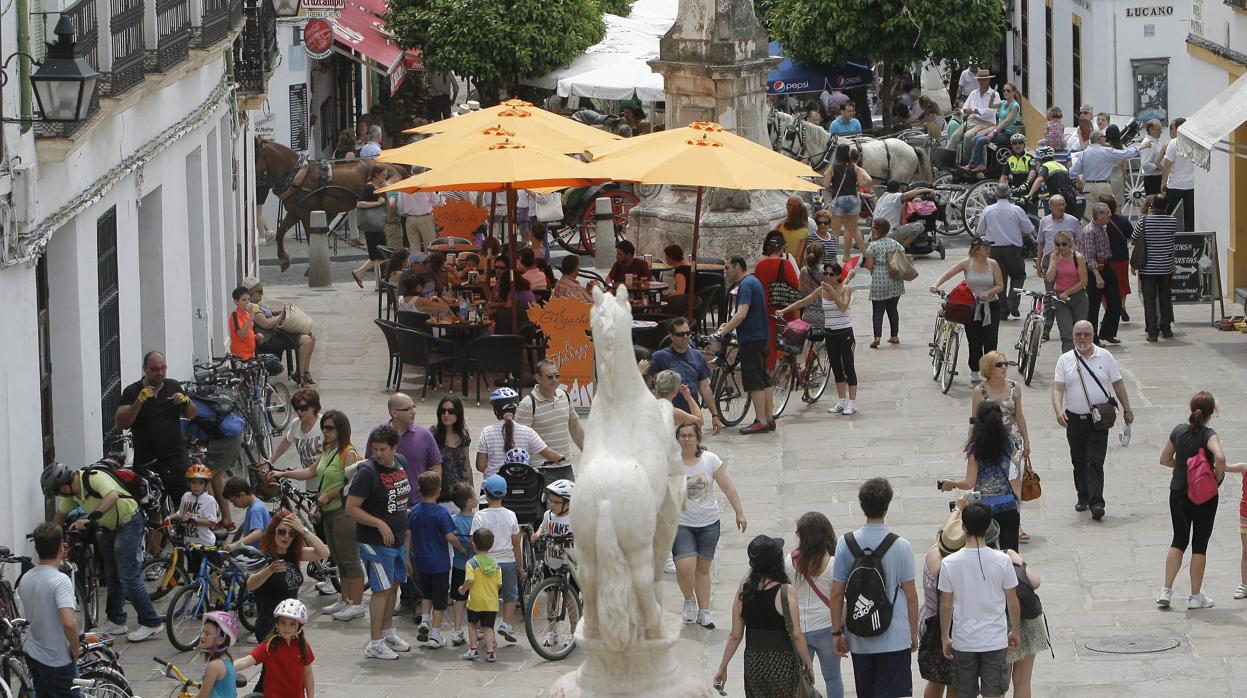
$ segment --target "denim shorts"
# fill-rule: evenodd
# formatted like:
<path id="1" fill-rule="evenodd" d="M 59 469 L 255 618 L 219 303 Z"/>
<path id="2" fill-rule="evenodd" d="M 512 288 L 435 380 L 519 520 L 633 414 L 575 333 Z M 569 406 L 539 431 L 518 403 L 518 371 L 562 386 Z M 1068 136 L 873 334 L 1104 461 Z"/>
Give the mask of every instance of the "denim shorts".
<path id="1" fill-rule="evenodd" d="M 402 547 L 392 547 L 360 543 L 359 547 L 361 560 L 366 570 L 371 591 L 375 593 L 386 591 L 398 584 L 406 581 L 407 577 L 406 556 Z"/>
<path id="2" fill-rule="evenodd" d="M 845 195 L 836 197 L 832 203 L 832 211 L 834 215 L 851 215 L 858 214 L 860 210 L 861 202 L 859 195 L 854 194 L 852 195 Z"/>
<path id="3" fill-rule="evenodd" d="M 503 602 L 513 603 L 519 600 L 517 569 L 516 563 L 510 563 L 500 562 L 498 564 L 502 574 L 502 581 L 500 589 L 500 594 Z"/>
<path id="4" fill-rule="evenodd" d="M 702 527 L 678 526 L 672 549 L 673 558 L 678 559 L 693 556 L 706 560 L 713 560 L 720 536 L 720 522 L 716 521 L 712 524 Z"/>

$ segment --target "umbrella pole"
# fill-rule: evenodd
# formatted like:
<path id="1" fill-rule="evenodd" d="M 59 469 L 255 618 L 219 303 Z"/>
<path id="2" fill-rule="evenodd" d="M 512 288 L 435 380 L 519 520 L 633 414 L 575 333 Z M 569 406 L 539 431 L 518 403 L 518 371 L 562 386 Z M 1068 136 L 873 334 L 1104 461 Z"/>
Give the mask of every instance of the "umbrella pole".
<path id="1" fill-rule="evenodd" d="M 697 276 L 697 254 L 699 242 L 699 233 L 704 187 L 698 186 L 696 196 L 694 214 L 694 222 L 691 249 L 691 272 L 689 280 L 687 310 L 687 317 L 691 327 L 694 323 L 695 306 L 695 292 Z"/>
<path id="2" fill-rule="evenodd" d="M 516 278 L 515 267 L 517 258 L 516 251 L 517 244 L 516 239 L 517 195 L 512 186 L 507 184 L 505 192 L 507 211 L 507 221 L 509 229 L 509 252 L 510 262 L 509 266 L 511 277 L 511 287 L 513 298 L 516 291 Z M 512 302 L 512 334 L 518 330 L 518 304 Z"/>
<path id="3" fill-rule="evenodd" d="M 496 207 L 497 192 L 491 192 L 491 202 L 489 212 L 489 221 L 487 238 L 493 238 L 495 216 L 494 214 Z M 500 231 L 500 238 L 505 235 L 505 231 Z"/>

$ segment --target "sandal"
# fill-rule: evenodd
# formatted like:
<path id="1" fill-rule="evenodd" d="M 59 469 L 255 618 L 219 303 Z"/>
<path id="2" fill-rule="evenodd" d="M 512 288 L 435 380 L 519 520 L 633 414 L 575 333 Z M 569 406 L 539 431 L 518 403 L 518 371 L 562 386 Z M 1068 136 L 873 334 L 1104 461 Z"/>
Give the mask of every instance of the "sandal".
<path id="1" fill-rule="evenodd" d="M 361 290 L 364 286 L 361 278 L 356 271 L 353 270 L 351 273 L 352 278 L 354 279 L 357 284 Z"/>
<path id="2" fill-rule="evenodd" d="M 306 387 L 316 385 L 316 381 L 309 375 L 311 374 L 304 372 L 301 377 L 300 382 L 301 386 Z"/>
<path id="3" fill-rule="evenodd" d="M 1019 543 L 1030 543 L 1030 538 L 1029 534 L 1024 531 L 1019 531 Z"/>

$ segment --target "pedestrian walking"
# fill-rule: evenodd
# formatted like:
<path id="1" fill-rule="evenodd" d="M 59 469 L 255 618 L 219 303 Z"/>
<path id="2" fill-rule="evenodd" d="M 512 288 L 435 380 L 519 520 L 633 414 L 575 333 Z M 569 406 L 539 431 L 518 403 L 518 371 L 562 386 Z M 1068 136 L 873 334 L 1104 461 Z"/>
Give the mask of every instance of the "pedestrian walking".
<path id="1" fill-rule="evenodd" d="M 922 576 L 923 596 L 919 625 L 920 629 L 919 649 L 917 655 L 920 676 L 927 680 L 923 696 L 928 698 L 956 698 L 951 686 L 953 679 L 953 663 L 943 653 L 940 624 L 940 605 L 938 583 L 943 559 L 965 546 L 966 537 L 960 518 L 968 497 L 963 495 L 956 500 L 947 520 L 937 533 L 936 540 L 925 556 Z"/>
<path id="2" fill-rule="evenodd" d="M 796 695 L 801 671 L 812 676 L 812 663 L 803 633 L 798 596 L 784 569 L 784 541 L 759 534 L 748 546 L 749 573 L 738 589 L 733 602 L 733 624 L 714 682 L 720 688 L 726 683 L 728 665 L 743 639 L 746 643 L 743 670 L 744 687 L 746 698 L 789 698 Z"/>
<path id="3" fill-rule="evenodd" d="M 444 396 L 438 404 L 436 414 L 436 424 L 430 428 L 442 456 L 442 491 L 437 500 L 453 514 L 458 510 L 453 503 L 453 494 L 454 486 L 462 482 L 473 488 L 472 469 L 469 465 L 469 448 L 472 440 L 466 424 L 462 400 L 456 395 L 451 393 Z"/>
<path id="4" fill-rule="evenodd" d="M 894 492 L 886 478 L 868 479 L 859 489 L 858 501 L 866 520 L 862 527 L 837 540 L 834 563 L 831 607 L 833 634 L 836 638 L 836 652 L 843 656 L 851 651 L 856 695 L 860 698 L 892 698 L 912 695 L 911 653 L 918 650 L 918 605 L 911 543 L 891 531 L 885 521 Z M 869 559 L 863 554 L 867 549 L 873 552 Z"/>
<path id="5" fill-rule="evenodd" d="M 1207 561 L 1207 548 L 1213 530 L 1219 499 L 1217 490 L 1226 470 L 1226 456 L 1218 434 L 1208 426 L 1216 410 L 1215 397 L 1207 391 L 1200 391 L 1190 399 L 1188 420 L 1173 428 L 1161 452 L 1160 464 L 1172 470 L 1169 487 L 1169 505 L 1173 536 L 1166 558 L 1164 582 L 1156 603 L 1163 608 L 1169 608 L 1174 583 L 1182 565 L 1183 556 L 1189 544 L 1191 549 L 1190 568 L 1190 592 L 1187 609 L 1212 608 L 1214 600 L 1201 592 Z M 1212 482 L 1198 482 L 1210 472 L 1216 479 Z"/>
<path id="6" fill-rule="evenodd" d="M 710 384 L 710 368 L 700 350 L 691 347 L 692 328 L 685 317 L 676 317 L 667 321 L 669 345 L 653 353 L 650 359 L 648 369 L 650 375 L 655 375 L 669 369 L 677 372 L 691 399 L 686 399 L 681 391 L 672 397 L 672 403 L 677 408 L 700 416 L 703 404 L 711 413 L 713 432 L 716 436 L 721 431 L 722 423 Z M 807 256 L 819 249 L 812 248 Z"/>
<path id="7" fill-rule="evenodd" d="M 1051 292 L 1057 294 L 1057 301 L 1052 303 L 1052 318 L 1057 324 L 1063 352 L 1071 351 L 1074 345 L 1073 332 L 1074 324 L 1087 316 L 1089 299 L 1086 290 L 1089 278 L 1085 257 L 1074 248 L 1074 236 L 1063 230 L 1056 233 L 1054 245 L 1056 251 L 1046 259 L 1045 281 Z M 1045 340 L 1049 330 L 1045 329 Z"/>
<path id="8" fill-rule="evenodd" d="M 1106 229 L 1110 245 L 1109 264 L 1113 270 L 1121 303 L 1120 316 L 1122 322 L 1130 322 L 1130 317 L 1125 306 L 1126 297 L 1131 294 L 1129 257 L 1130 253 L 1129 242 L 1133 236 L 1134 228 L 1128 216 L 1119 213 L 1118 198 L 1112 194 L 1101 194 L 1098 200 L 1109 207 L 1110 215 Z M 1113 171 L 1116 175 L 1120 168 Z"/>
<path id="9" fill-rule="evenodd" d="M 1149 198 L 1147 210 L 1139 220 L 1131 236 L 1135 245 L 1144 244 L 1144 262 L 1142 267 L 1135 270 L 1139 275 L 1140 293 L 1144 307 L 1145 329 L 1148 342 L 1157 342 L 1159 337 L 1172 338 L 1173 308 L 1171 285 L 1172 277 L 1176 269 L 1174 245 L 1178 224 L 1177 219 L 1167 213 L 1167 198 L 1163 193 Z"/>
<path id="10" fill-rule="evenodd" d="M 972 375 L 978 370 L 981 357 L 985 353 L 997 348 L 999 325 L 1003 308 L 998 297 L 1005 287 L 1002 271 L 998 263 L 990 257 L 990 243 L 982 238 L 976 238 L 971 242 L 968 257 L 944 272 L 930 288 L 932 294 L 938 293 L 940 287 L 956 274 L 961 273 L 976 299 L 976 303 L 972 320 L 964 326 L 968 348 L 968 364 Z M 978 379 L 975 375 L 971 383 L 977 383 Z"/>
<path id="11" fill-rule="evenodd" d="M 80 653 L 80 632 L 75 613 L 76 605 L 74 585 L 70 578 L 60 570 L 63 554 L 63 529 L 54 523 L 42 523 L 35 528 L 32 537 L 39 563 L 19 578 L 17 589 L 23 611 L 29 623 L 23 647 L 36 696 L 75 696 L 73 681 L 77 674 L 76 664 Z"/>
<path id="12" fill-rule="evenodd" d="M 854 360 L 855 339 L 853 333 L 851 313 L 849 309 L 852 298 L 852 289 L 842 279 L 842 267 L 833 261 L 824 264 L 823 280 L 820 286 L 808 295 L 779 311 L 785 313 L 817 303 L 822 305 L 824 322 L 824 340 L 839 400 L 827 412 L 849 416 L 855 414 L 858 383 Z"/>
<path id="13" fill-rule="evenodd" d="M 428 471 L 417 478 L 417 486 L 421 499 L 408 513 L 408 535 L 407 539 L 412 570 L 419 582 L 414 586 L 420 591 L 419 609 L 412 609 L 418 621 L 417 641 L 425 644 L 426 649 L 437 649 L 447 646 L 441 631 L 443 618 L 448 606 L 450 577 L 452 566 L 451 546 L 456 552 L 466 555 L 467 550 L 458 539 L 452 517 L 436 500 L 443 487 L 439 473 Z"/>
<path id="14" fill-rule="evenodd" d="M 1020 478 L 1024 469 L 1029 467 L 1030 453 L 1030 442 L 1027 425 L 1022 405 L 1022 393 L 1015 382 L 1008 379 L 1009 361 L 1002 352 L 996 351 L 984 355 L 980 363 L 980 374 L 984 382 L 971 395 L 971 418 L 975 415 L 982 402 L 991 401 L 1000 406 L 1005 428 L 1012 443 L 1012 456 L 1011 479 Z M 1026 543 L 1030 537 L 1019 527 L 1019 542 Z M 973 437 L 974 428 L 971 424 L 969 439 Z M 1019 509 L 1021 494 L 1019 489 L 1018 493 Z"/>
<path id="15" fill-rule="evenodd" d="M 891 225 L 889 221 L 881 217 L 876 217 L 871 226 L 871 240 L 866 249 L 862 262 L 863 266 L 871 272 L 870 298 L 872 306 L 872 321 L 873 337 L 870 348 L 878 348 L 882 336 L 883 320 L 886 313 L 891 331 L 887 341 L 891 344 L 898 344 L 899 313 L 898 308 L 900 297 L 905 293 L 904 280 L 891 275 L 890 258 L 892 254 L 906 254 L 902 244 L 889 236 Z"/>
<path id="16" fill-rule="evenodd" d="M 1006 657 L 1008 663 L 1014 698 L 1032 698 L 1031 685 L 1037 653 L 1052 647 L 1043 613 L 1042 604 L 1036 591 L 1040 587 L 1041 579 L 1034 569 L 1015 551 L 1006 549 L 1005 553 L 1009 556 L 1018 585 L 1015 590 L 1019 601 L 1019 614 L 1021 621 L 1018 646 L 1009 648 Z"/>
<path id="17" fill-rule="evenodd" d="M 1047 272 L 1050 258 L 1056 251 L 1056 236 L 1061 232 L 1067 232 L 1071 243 L 1081 230 L 1080 221 L 1072 215 L 1066 215 L 1066 199 L 1059 194 L 1053 194 L 1048 200 L 1048 206 L 1051 212 L 1040 220 L 1037 240 L 1036 275 L 1044 281 L 1046 292 L 1053 292 L 1052 282 L 1047 279 Z M 1043 341 L 1048 341 L 1054 318 L 1054 303 L 1045 302 L 1044 315 Z"/>
<path id="18" fill-rule="evenodd" d="M 715 628 L 711 611 L 711 569 L 721 532 L 720 509 L 715 493 L 716 484 L 727 498 L 735 513 L 736 527 L 744 534 L 748 525 L 738 493 L 721 458 L 701 446 L 702 432 L 699 425 L 684 424 L 674 431 L 681 450 L 681 458 L 684 468 L 686 497 L 678 521 L 678 526 L 672 547 L 678 585 L 683 596 L 682 621 L 687 624 L 695 622 L 708 629 Z"/>
<path id="19" fill-rule="evenodd" d="M 1019 317 L 1020 292 L 1026 280 L 1026 272 L 1023 248 L 1026 237 L 1033 235 L 1036 230 L 1030 218 L 1022 208 L 1010 201 L 1011 189 L 1008 184 L 998 184 L 995 189 L 996 201 L 983 210 L 978 221 L 976 233 L 979 237 L 987 240 L 990 245 L 990 256 L 999 266 L 1003 275 L 1008 281 L 1008 289 L 1002 309 L 1004 314 Z"/>
<path id="20" fill-rule="evenodd" d="M 1020 487 L 1020 468 L 1015 467 L 1012 456 L 1015 445 L 1004 423 L 1000 404 L 988 399 L 979 404 L 972 425 L 971 440 L 967 447 L 966 477 L 960 480 L 952 479 L 942 481 L 942 489 L 949 492 L 954 489 L 975 490 L 981 494 L 980 503 L 989 508 L 990 517 L 1000 526 L 1000 547 L 1017 551 L 1020 520 L 1018 508 Z"/>
<path id="21" fill-rule="evenodd" d="M 1192 161 L 1179 153 L 1176 145 L 1180 126 L 1186 122 L 1186 118 L 1177 118 L 1169 123 L 1170 140 L 1161 163 L 1162 170 L 1160 193 L 1167 195 L 1165 211 L 1173 216 L 1180 206 L 1183 213 L 1182 222 L 1182 230 L 1188 232 L 1195 230 L 1195 167 Z"/>
<path id="22" fill-rule="evenodd" d="M 1117 409 L 1121 408 L 1125 425 L 1133 424 L 1134 418 L 1119 367 L 1111 353 L 1093 343 L 1094 329 L 1090 321 L 1082 320 L 1073 327 L 1074 349 L 1063 354 L 1057 361 L 1051 395 L 1052 405 L 1058 424 L 1065 429 L 1070 452 L 1077 498 L 1075 511 L 1082 512 L 1090 508 L 1094 520 L 1101 520 L 1105 513 L 1104 486 L 1104 461 L 1107 449 L 1108 433 Z"/>
<path id="23" fill-rule="evenodd" d="M 299 469 L 314 468 L 323 451 L 323 440 L 319 425 L 320 412 L 322 408 L 318 391 L 312 388 L 300 388 L 291 396 L 290 405 L 297 418 L 291 422 L 276 445 L 268 463 L 273 464 L 278 463 L 284 454 L 293 446 L 299 462 Z M 307 491 L 314 494 L 314 480 L 306 480 L 305 485 Z"/>
<path id="24" fill-rule="evenodd" d="M 486 477 L 496 474 L 505 463 L 507 454 L 518 448 L 529 454 L 538 453 L 553 464 L 562 461 L 564 457 L 546 445 L 545 441 L 531 427 L 516 423 L 515 417 L 519 409 L 520 397 L 518 392 L 508 386 L 494 389 L 490 396 L 490 402 L 498 422 L 483 429 L 478 440 L 475 468 Z"/>
<path id="25" fill-rule="evenodd" d="M 844 692 L 840 666 L 841 657 L 835 652 L 830 609 L 831 605 L 832 570 L 835 552 L 836 536 L 832 524 L 823 513 L 811 511 L 804 514 L 797 520 L 796 531 L 799 546 L 784 560 L 785 571 L 791 579 L 797 595 L 806 644 L 812 660 L 816 657 L 824 680 L 827 698 L 843 698 Z"/>
<path id="26" fill-rule="evenodd" d="M 571 445 L 575 445 L 577 450 L 583 450 L 584 433 L 577 413 L 570 403 L 570 395 L 560 385 L 559 365 L 550 359 L 542 359 L 533 369 L 538 382 L 528 396 L 521 400 L 514 417 L 517 424 L 531 427 L 551 449 L 560 454 L 572 454 Z M 538 468 L 546 485 L 561 479 L 575 480 L 573 466 L 569 460 Z"/>
<path id="27" fill-rule="evenodd" d="M 654 378 L 653 395 L 659 399 L 672 404 L 674 426 L 693 425 L 700 427 L 704 425 L 704 418 L 699 409 L 691 413 L 673 405 L 673 398 L 678 397 L 686 404 L 693 400 L 692 396 L 687 387 L 682 382 L 680 374 L 674 370 L 669 369 L 659 372 Z"/>
<path id="28" fill-rule="evenodd" d="M 1106 204 L 1097 201 L 1092 208 L 1092 219 L 1075 239 L 1075 244 L 1086 258 L 1094 279 L 1088 282 L 1088 313 L 1086 317 L 1097 330 L 1095 340 L 1098 345 L 1101 341 L 1115 344 L 1119 343 L 1117 335 L 1120 318 L 1121 302 L 1116 276 L 1110 262 L 1112 254 L 1107 230 L 1111 212 Z M 1102 300 L 1106 306 L 1103 321 L 1099 321 Z"/>
<path id="29" fill-rule="evenodd" d="M 314 697 L 314 676 L 312 665 L 315 660 L 315 654 L 305 635 L 305 628 L 308 618 L 308 609 L 299 599 L 291 598 L 280 603 L 274 611 L 274 630 L 266 637 L 262 637 L 250 654 L 238 660 L 234 667 L 237 672 L 259 665 L 263 667 L 262 678 L 256 687 L 265 698 L 299 698 L 303 696 Z"/>
<path id="30" fill-rule="evenodd" d="M 502 501 L 508 490 L 507 482 L 501 475 L 495 474 L 484 478 L 483 485 L 487 506 L 477 511 L 472 522 L 473 543 L 477 542 L 474 535 L 481 529 L 490 529 L 492 545 L 487 551 L 501 571 L 500 588 L 494 591 L 494 599 L 502 598 L 502 622 L 497 625 L 497 633 L 509 642 L 516 642 L 516 637 L 511 624 L 519 597 L 519 586 L 527 571 L 516 563 L 522 560 L 521 547 L 522 534 L 515 513 L 503 506 Z M 507 457 L 508 462 L 527 462 L 528 454 L 521 449 L 514 449 Z M 470 624 L 475 609 L 471 598 L 468 605 Z M 472 633 L 469 640 L 471 648 L 476 636 Z M 497 612 L 497 606 L 489 610 Z"/>
<path id="31" fill-rule="evenodd" d="M 832 214 L 831 232 L 834 238 L 838 233 L 843 240 L 842 251 L 845 263 L 851 258 L 855 243 L 859 252 L 863 252 L 866 246 L 858 227 L 858 222 L 861 200 L 858 192 L 861 187 L 870 187 L 871 179 L 867 172 L 851 160 L 851 146 L 842 143 L 836 147 L 833 164 L 826 171 L 823 182 L 825 197 Z M 832 132 L 836 133 L 837 120 L 832 123 Z"/>

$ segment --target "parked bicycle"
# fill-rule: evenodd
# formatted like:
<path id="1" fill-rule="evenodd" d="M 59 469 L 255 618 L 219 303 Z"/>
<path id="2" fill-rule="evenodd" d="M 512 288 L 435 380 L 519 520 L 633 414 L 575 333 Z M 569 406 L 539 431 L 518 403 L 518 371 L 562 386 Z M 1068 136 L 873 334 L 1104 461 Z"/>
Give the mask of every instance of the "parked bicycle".
<path id="1" fill-rule="evenodd" d="M 771 375 L 774 392 L 774 403 L 772 419 L 776 419 L 783 413 L 794 389 L 800 386 L 803 392 L 801 400 L 809 405 L 819 400 L 831 381 L 830 361 L 826 351 L 823 329 L 819 328 L 810 328 L 807 335 L 797 338 L 801 342 L 793 342 L 784 336 L 790 327 L 786 323 L 776 326 L 776 344 L 780 354 Z M 798 360 L 804 347 L 806 354 L 803 362 Z"/>
<path id="2" fill-rule="evenodd" d="M 99 593 L 103 576 L 102 556 L 97 548 L 97 538 L 100 534 L 98 527 L 89 522 L 84 528 L 78 530 L 66 527 L 61 571 L 71 578 L 74 587 L 77 603 L 76 613 L 80 628 L 85 631 L 91 630 L 99 624 Z"/>
<path id="3" fill-rule="evenodd" d="M 193 544 L 186 547 L 189 552 L 201 554 L 199 568 L 191 582 L 175 592 L 166 611 L 166 628 L 171 644 L 181 651 L 190 651 L 197 645 L 204 613 L 217 610 L 233 612 L 248 631 L 253 631 L 256 612 L 255 602 L 246 587 L 246 578 L 267 562 L 268 557 L 250 546 L 241 546 L 225 553 L 221 547 Z M 218 544 L 223 538 L 223 534 L 218 532 Z"/>
<path id="4" fill-rule="evenodd" d="M 1029 290 L 1020 290 L 1021 294 L 1032 299 L 1030 310 L 1024 318 L 1018 340 L 1015 346 L 1018 355 L 1017 364 L 1025 384 L 1030 385 L 1037 365 L 1042 341 L 1042 333 L 1045 309 L 1053 303 L 1060 302 L 1065 303 L 1057 295 L 1049 293 L 1041 293 Z"/>
<path id="5" fill-rule="evenodd" d="M 16 582 L 10 583 L 5 577 L 5 572 L 9 564 L 19 565 L 21 570 L 18 579 L 33 567 L 34 562 L 30 557 L 13 555 L 9 548 L 0 546 L 0 617 L 14 620 L 21 617 L 18 601 L 15 592 Z"/>
<path id="6" fill-rule="evenodd" d="M 150 598 L 154 601 L 161 599 L 176 588 L 188 584 L 191 576 L 186 564 L 185 543 L 193 534 L 197 528 L 197 524 L 193 521 L 166 518 L 156 529 L 169 544 L 166 549 L 163 545 L 159 554 L 145 558 L 142 570 L 142 577 Z"/>
<path id="7" fill-rule="evenodd" d="M 81 698 L 115 698 L 135 695 L 119 661 L 119 655 L 113 648 L 114 641 L 111 637 L 90 633 L 85 633 L 80 636 L 80 652 L 77 667 L 78 677 L 75 681 Z"/>
<path id="8" fill-rule="evenodd" d="M 289 388 L 283 383 L 270 382 L 270 378 L 283 370 L 280 359 L 273 355 L 261 354 L 251 360 L 242 360 L 232 356 L 225 356 L 207 364 L 196 364 L 192 389 L 202 400 L 204 396 L 228 406 L 242 418 L 245 424 L 242 442 L 242 452 L 249 462 L 258 462 L 268 459 L 272 453 L 272 438 L 280 435 L 291 419 Z"/>
<path id="9" fill-rule="evenodd" d="M 738 354 L 738 345 L 734 332 L 725 337 L 714 335 L 692 335 L 691 345 L 702 352 L 711 368 L 711 387 L 722 424 L 727 427 L 734 426 L 741 422 L 749 409 L 750 403 L 748 393 L 743 389 Z"/>
<path id="10" fill-rule="evenodd" d="M 0 698 L 31 698 L 33 694 L 33 681 L 24 660 L 22 630 L 28 626 L 28 622 L 23 619 L 0 618 Z"/>
<path id="11" fill-rule="evenodd" d="M 524 602 L 526 633 L 530 645 L 537 654 L 546 660 L 555 661 L 567 658 L 575 648 L 575 630 L 583 612 L 583 602 L 579 588 L 575 580 L 575 561 L 570 549 L 575 542 L 571 533 L 563 535 L 545 535 L 533 542 L 533 551 L 544 571 L 542 579 L 531 585 Z M 544 562 L 547 555 L 563 561 L 563 566 L 550 569 Z"/>
<path id="12" fill-rule="evenodd" d="M 933 379 L 939 382 L 943 393 L 947 393 L 957 372 L 956 367 L 962 331 L 962 324 L 947 319 L 946 308 L 942 305 L 937 312 L 934 330 L 929 352 L 932 359 Z M 948 293 L 942 290 L 937 293 L 945 302 L 948 298 Z"/>

